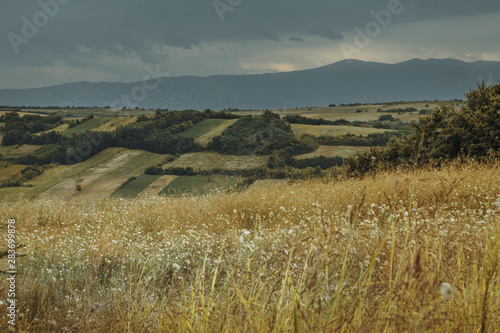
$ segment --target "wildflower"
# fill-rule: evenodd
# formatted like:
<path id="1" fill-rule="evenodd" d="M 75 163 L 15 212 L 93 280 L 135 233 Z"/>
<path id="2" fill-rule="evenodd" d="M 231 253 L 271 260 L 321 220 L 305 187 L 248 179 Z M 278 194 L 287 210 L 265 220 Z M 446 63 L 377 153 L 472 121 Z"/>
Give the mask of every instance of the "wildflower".
<path id="1" fill-rule="evenodd" d="M 282 212 L 286 212 L 286 211 L 285 207 L 281 206 L 280 205 L 280 209 Z"/>
<path id="2" fill-rule="evenodd" d="M 176 263 L 172 264 L 172 266 L 175 270 L 179 270 L 180 268 L 181 267 L 177 264 Z"/>
<path id="3" fill-rule="evenodd" d="M 446 300 L 450 300 L 454 295 L 454 291 L 450 284 L 443 282 L 440 287 L 440 291 L 442 295 L 442 298 Z"/>

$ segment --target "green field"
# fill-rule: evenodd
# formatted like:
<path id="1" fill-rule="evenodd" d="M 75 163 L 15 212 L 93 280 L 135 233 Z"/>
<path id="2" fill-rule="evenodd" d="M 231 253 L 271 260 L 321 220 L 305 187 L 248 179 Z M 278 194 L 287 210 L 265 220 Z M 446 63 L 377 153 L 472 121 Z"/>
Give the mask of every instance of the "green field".
<path id="1" fill-rule="evenodd" d="M 96 128 L 109 121 L 112 118 L 105 117 L 103 118 L 95 118 L 85 121 L 84 123 L 68 129 L 61 132 L 60 133 L 65 135 L 70 136 L 74 134 L 79 134 L 83 133 L 88 130 L 92 130 Z"/>
<path id="2" fill-rule="evenodd" d="M 208 133 L 214 129 L 221 125 L 227 121 L 227 119 L 207 119 L 195 125 L 191 128 L 183 132 L 182 131 L 182 135 L 190 137 L 196 139 Z"/>
<path id="3" fill-rule="evenodd" d="M 161 195 L 169 195 L 190 194 L 201 195 L 208 194 L 212 191 L 216 191 L 218 189 L 228 189 L 234 186 L 241 182 L 242 178 L 235 178 L 220 176 L 180 176 L 174 180 L 159 193 Z"/>
<path id="4" fill-rule="evenodd" d="M 148 175 L 144 174 L 139 177 L 133 181 L 126 185 L 115 193 L 114 195 L 122 197 L 135 198 L 150 185 L 161 177 L 161 175 Z"/>

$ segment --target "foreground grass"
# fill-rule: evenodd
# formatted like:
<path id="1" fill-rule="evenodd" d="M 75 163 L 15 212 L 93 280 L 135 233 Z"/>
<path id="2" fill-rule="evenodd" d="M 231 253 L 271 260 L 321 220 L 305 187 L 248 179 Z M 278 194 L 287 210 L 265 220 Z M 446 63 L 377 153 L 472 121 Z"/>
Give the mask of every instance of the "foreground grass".
<path id="1" fill-rule="evenodd" d="M 93 202 L 23 201 L 0 205 L 0 222 L 15 217 L 18 242 L 26 256 L 18 259 L 19 273 L 17 280 L 19 330 L 33 332 L 77 331 L 88 332 L 174 332 L 271 332 L 403 332 L 495 332 L 500 330 L 499 232 L 500 216 L 500 163 L 452 166 L 440 170 L 397 172 L 360 180 L 331 181 L 319 180 L 265 187 L 255 187 L 240 193 L 178 198 L 155 197 L 131 200 L 109 199 Z M 5 314 L 6 282 L 2 279 L 0 311 Z M 439 293 L 443 282 L 454 289 L 448 300 Z M 0 326 L 7 326 L 7 316 L 0 316 Z"/>

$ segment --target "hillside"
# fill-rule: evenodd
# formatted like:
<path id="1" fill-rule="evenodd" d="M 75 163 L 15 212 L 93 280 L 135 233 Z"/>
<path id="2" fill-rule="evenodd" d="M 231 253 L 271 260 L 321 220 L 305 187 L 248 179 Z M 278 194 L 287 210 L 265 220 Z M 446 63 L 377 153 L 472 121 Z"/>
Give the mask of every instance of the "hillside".
<path id="1" fill-rule="evenodd" d="M 496 163 L 451 165 L 444 168 L 378 174 L 369 178 L 334 182 L 323 179 L 270 186 L 254 186 L 246 192 L 229 194 L 215 193 L 204 198 L 151 196 L 141 199 L 108 199 L 69 202 L 45 199 L 0 204 L 0 221 L 15 219 L 19 250 L 25 256 L 17 258 L 18 329 L 24 331 L 64 331 L 77 327 L 81 331 L 163 331 L 194 332 L 275 331 L 411 332 L 500 331 L 500 318 L 498 266 L 500 262 L 500 177 L 500 164 Z M 4 278 L 0 294 L 5 299 L 7 286 Z M 8 318 L 3 315 L 0 326 L 5 326 Z M 7 228 L 2 228 L 2 237 L 7 237 Z"/>
<path id="2" fill-rule="evenodd" d="M 135 87 L 143 87 L 143 82 L 123 83 L 100 82 L 96 83 L 84 82 L 32 89 L 0 89 L 0 105 L 75 106 L 112 106 L 120 109 L 124 106 L 131 108 L 135 107 L 203 110 L 209 108 L 218 110 L 227 108 L 252 109 L 278 109 L 346 103 L 369 103 L 389 101 L 444 100 L 463 99 L 463 93 L 473 88 L 480 79 L 499 79 L 493 76 L 500 72 L 500 62 L 481 61 L 470 63 L 452 59 L 433 59 L 425 60 L 415 59 L 397 64 L 387 64 L 354 60 L 346 60 L 323 67 L 301 71 L 251 75 L 225 75 L 205 77 L 171 77 L 161 78 L 161 83 L 155 90 L 148 90 L 144 99 L 135 100 L 131 97 L 131 102 L 120 101 L 120 96 L 131 94 Z"/>

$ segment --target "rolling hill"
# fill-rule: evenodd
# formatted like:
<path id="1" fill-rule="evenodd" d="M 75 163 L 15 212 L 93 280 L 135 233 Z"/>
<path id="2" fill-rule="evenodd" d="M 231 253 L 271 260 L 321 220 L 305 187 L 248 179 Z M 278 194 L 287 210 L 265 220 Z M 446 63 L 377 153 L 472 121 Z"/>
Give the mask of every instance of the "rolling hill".
<path id="1" fill-rule="evenodd" d="M 477 82 L 483 78 L 492 80 L 499 77 L 500 69 L 500 62 L 479 61 L 470 63 L 452 59 L 432 59 L 426 60 L 415 59 L 396 64 L 387 64 L 354 60 L 346 60 L 318 68 L 298 71 L 250 75 L 224 75 L 205 77 L 186 76 L 182 77 L 169 77 L 158 79 L 161 83 L 154 89 L 146 91 L 143 87 L 144 82 L 124 83 L 101 82 L 93 83 L 87 82 L 71 83 L 48 87 L 28 89 L 0 89 L 0 105 L 18 106 L 27 105 L 52 106 L 90 106 L 137 107 L 202 110 L 207 108 L 218 109 L 232 108 L 247 109 L 287 108 L 347 103 L 367 103 L 399 100 L 403 101 L 426 100 L 448 100 L 464 98 L 463 93 L 475 87 Z M 145 96 L 140 94 L 141 87 L 146 92 Z M 121 96 L 129 96 L 128 102 Z M 135 93 L 139 98 L 129 97 Z"/>

